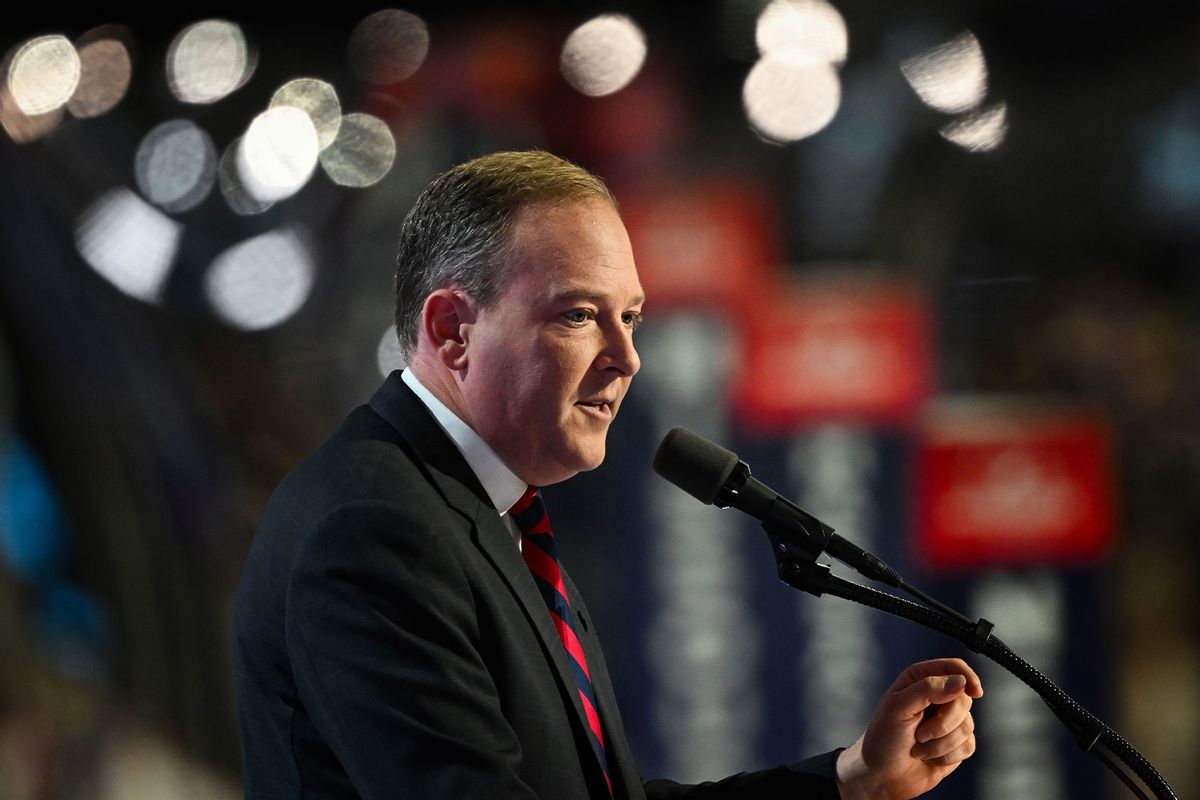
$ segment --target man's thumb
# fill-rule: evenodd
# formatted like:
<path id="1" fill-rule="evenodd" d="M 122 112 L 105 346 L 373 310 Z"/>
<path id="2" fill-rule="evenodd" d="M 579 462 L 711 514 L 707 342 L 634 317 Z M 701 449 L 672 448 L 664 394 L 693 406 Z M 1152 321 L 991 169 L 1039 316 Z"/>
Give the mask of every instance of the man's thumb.
<path id="1" fill-rule="evenodd" d="M 966 677 L 960 674 L 946 676 L 944 681 L 943 690 L 945 694 L 956 694 L 964 688 L 966 683 Z"/>

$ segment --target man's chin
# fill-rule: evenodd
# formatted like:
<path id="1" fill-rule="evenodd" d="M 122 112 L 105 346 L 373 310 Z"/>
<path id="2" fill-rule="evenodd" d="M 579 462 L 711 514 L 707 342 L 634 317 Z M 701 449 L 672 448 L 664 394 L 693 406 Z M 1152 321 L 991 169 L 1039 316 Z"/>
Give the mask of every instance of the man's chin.
<path id="1" fill-rule="evenodd" d="M 605 448 L 602 442 L 599 447 L 573 451 L 570 456 L 559 462 L 559 468 L 554 473 L 546 475 L 548 479 L 538 485 L 549 485 L 564 481 L 579 473 L 594 470 L 602 464 L 605 456 Z"/>

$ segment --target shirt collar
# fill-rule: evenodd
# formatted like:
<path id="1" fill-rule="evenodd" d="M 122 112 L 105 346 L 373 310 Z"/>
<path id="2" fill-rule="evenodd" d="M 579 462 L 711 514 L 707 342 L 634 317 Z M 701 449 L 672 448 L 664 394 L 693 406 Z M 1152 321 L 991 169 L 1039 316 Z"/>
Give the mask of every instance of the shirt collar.
<path id="1" fill-rule="evenodd" d="M 411 369 L 405 369 L 400 377 L 428 408 L 435 418 L 439 425 L 459 450 L 482 485 L 493 505 L 501 516 L 506 515 L 509 508 L 518 501 L 529 486 L 507 467 L 478 433 L 463 421 L 419 381 Z"/>

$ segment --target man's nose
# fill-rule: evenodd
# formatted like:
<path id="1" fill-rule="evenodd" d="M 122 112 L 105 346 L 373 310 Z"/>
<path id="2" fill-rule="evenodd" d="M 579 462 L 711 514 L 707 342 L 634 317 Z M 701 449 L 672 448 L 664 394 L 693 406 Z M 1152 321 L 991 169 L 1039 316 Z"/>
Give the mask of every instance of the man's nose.
<path id="1" fill-rule="evenodd" d="M 633 332 L 631 328 L 623 327 L 609 336 L 603 357 L 602 367 L 615 369 L 624 376 L 631 377 L 640 369 L 640 359 L 633 341 Z"/>

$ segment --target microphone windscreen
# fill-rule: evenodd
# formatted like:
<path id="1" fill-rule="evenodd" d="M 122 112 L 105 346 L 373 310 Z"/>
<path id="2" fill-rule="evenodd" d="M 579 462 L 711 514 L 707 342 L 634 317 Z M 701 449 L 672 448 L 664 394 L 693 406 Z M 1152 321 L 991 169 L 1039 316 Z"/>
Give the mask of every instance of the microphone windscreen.
<path id="1" fill-rule="evenodd" d="M 712 504 L 739 462 L 736 454 L 682 427 L 675 427 L 668 432 L 658 447 L 653 460 L 653 469 L 664 478 L 706 504 Z"/>

